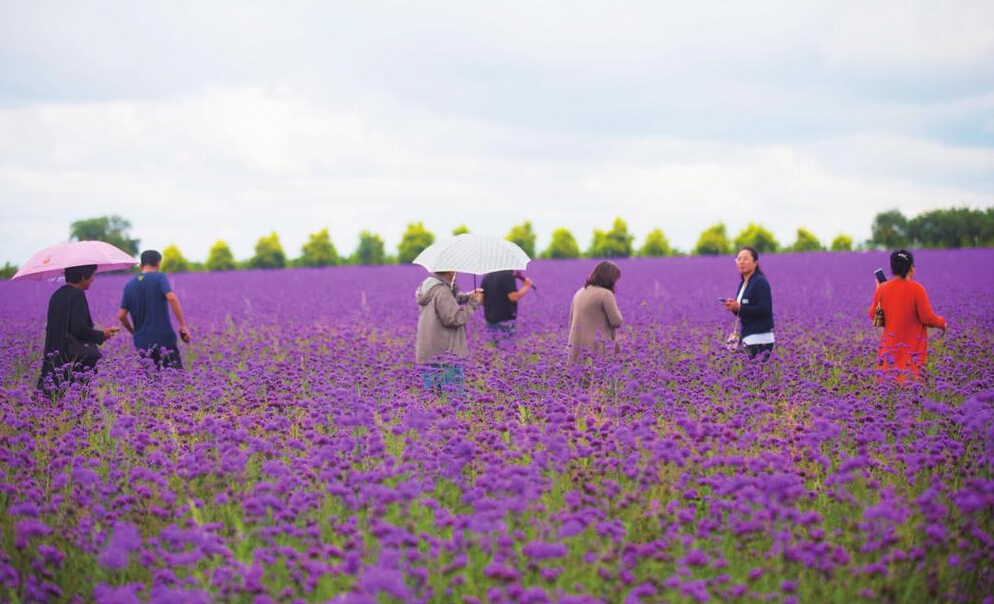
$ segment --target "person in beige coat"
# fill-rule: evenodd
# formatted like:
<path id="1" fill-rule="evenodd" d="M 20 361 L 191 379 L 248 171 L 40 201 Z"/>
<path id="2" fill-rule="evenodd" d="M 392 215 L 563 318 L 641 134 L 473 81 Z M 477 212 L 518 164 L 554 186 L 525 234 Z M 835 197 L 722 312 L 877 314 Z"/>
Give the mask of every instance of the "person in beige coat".
<path id="1" fill-rule="evenodd" d="M 426 388 L 436 390 L 447 384 L 461 386 L 463 375 L 462 366 L 452 362 L 452 357 L 465 357 L 468 353 L 465 326 L 471 315 L 482 303 L 483 295 L 480 289 L 467 294 L 458 294 L 454 284 L 456 272 L 440 272 L 429 275 L 416 290 L 416 299 L 419 309 L 416 343 L 416 363 L 422 366 L 422 374 Z"/>
<path id="2" fill-rule="evenodd" d="M 619 268 L 611 261 L 602 261 L 592 271 L 583 288 L 577 291 L 573 298 L 570 311 L 568 350 L 570 364 L 575 363 L 584 351 L 604 351 L 604 341 L 615 342 L 613 349 L 617 350 L 616 337 L 623 320 L 615 298 L 614 290 L 621 273 Z"/>

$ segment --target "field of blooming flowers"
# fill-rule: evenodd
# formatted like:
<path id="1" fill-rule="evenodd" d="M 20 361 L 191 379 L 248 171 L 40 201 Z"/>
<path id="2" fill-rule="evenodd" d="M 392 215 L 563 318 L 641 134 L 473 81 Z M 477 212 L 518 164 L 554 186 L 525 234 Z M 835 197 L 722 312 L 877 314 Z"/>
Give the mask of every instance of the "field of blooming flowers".
<path id="1" fill-rule="evenodd" d="M 478 312 L 469 327 L 470 353 L 465 391 L 428 395 L 412 363 L 419 267 L 340 268 L 174 275 L 170 278 L 185 307 L 196 341 L 183 352 L 188 371 L 155 373 L 139 363 L 125 334 L 107 343 L 96 384 L 53 403 L 34 395 L 50 283 L 0 283 L 0 600 L 7 602 L 97 602 L 101 604 L 200 602 L 565 602 L 991 602 L 994 591 L 994 250 L 920 252 L 917 277 L 952 328 L 944 339 L 932 339 L 928 382 L 899 389 L 876 383 L 873 367 L 877 334 L 866 316 L 875 268 L 887 265 L 884 253 L 781 255 L 760 260 L 773 288 L 778 348 L 768 363 L 752 362 L 721 347 L 733 320 L 714 299 L 734 294 L 738 278 L 730 258 L 679 258 L 623 261 L 617 297 L 626 320 L 619 357 L 573 373 L 564 368 L 568 302 L 594 261 L 533 262 L 529 272 L 540 288 L 522 299 L 517 340 L 493 346 Z M 113 325 L 125 276 L 100 276 L 87 296 L 97 325 Z"/>

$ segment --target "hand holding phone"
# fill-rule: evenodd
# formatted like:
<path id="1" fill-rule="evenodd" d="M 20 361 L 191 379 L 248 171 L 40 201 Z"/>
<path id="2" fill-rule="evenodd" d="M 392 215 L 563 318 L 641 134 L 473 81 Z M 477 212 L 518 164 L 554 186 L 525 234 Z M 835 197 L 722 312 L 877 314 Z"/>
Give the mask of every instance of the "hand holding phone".
<path id="1" fill-rule="evenodd" d="M 877 282 L 881 284 L 887 281 L 884 271 L 878 267 L 874 272 Z"/>

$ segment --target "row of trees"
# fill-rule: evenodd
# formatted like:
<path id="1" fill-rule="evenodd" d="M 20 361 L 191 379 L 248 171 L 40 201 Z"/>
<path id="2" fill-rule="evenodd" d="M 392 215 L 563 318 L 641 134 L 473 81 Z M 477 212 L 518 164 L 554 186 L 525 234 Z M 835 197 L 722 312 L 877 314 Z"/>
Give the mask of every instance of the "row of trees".
<path id="1" fill-rule="evenodd" d="M 942 248 L 987 247 L 994 246 L 994 206 L 985 210 L 958 208 L 931 210 L 909 219 L 898 210 L 892 210 L 877 214 L 871 228 L 871 244 L 887 249 L 906 248 Z"/>
<path id="2" fill-rule="evenodd" d="M 821 242 L 815 235 L 805 228 L 801 227 L 797 229 L 795 242 L 788 246 L 782 246 L 771 232 L 760 224 L 750 223 L 732 240 L 728 235 L 724 223 L 717 223 L 702 232 L 693 251 L 694 255 L 714 255 L 731 253 L 745 247 L 751 247 L 762 253 L 824 251 L 828 248 L 832 251 L 852 251 L 854 242 L 848 235 L 840 234 L 835 237 L 827 248 Z"/>
<path id="3" fill-rule="evenodd" d="M 229 246 L 223 241 L 217 241 L 209 251 L 204 263 L 188 261 L 177 246 L 171 245 L 163 250 L 163 271 L 174 272 L 203 270 L 216 271 L 249 268 L 319 267 L 346 264 L 364 265 L 403 264 L 412 262 L 420 252 L 435 241 L 436 236 L 419 221 L 408 224 L 394 256 L 387 254 L 384 242 L 380 236 L 369 231 L 361 232 L 358 246 L 349 256 L 341 256 L 332 242 L 327 228 L 311 234 L 296 258 L 291 258 L 286 254 L 277 234 L 273 232 L 257 240 L 253 256 L 243 261 L 236 260 Z M 506 236 L 532 257 L 563 259 L 586 257 L 605 258 L 640 257 L 659 257 L 681 254 L 672 248 L 661 229 L 655 229 L 648 234 L 640 247 L 635 247 L 635 239 L 624 220 L 616 218 L 609 230 L 594 229 L 591 246 L 583 253 L 571 232 L 564 228 L 556 229 L 547 248 L 539 253 L 536 249 L 537 236 L 531 223 L 527 221 L 512 228 Z M 694 253 L 703 255 L 731 253 L 735 247 L 752 246 L 762 252 L 777 251 L 781 248 L 771 233 L 760 225 L 751 224 L 732 241 L 726 234 L 724 225 L 720 223 L 703 232 Z M 807 229 L 798 229 L 798 240 L 787 249 L 794 251 L 808 251 L 825 249 Z M 852 250 L 852 240 L 842 234 L 832 244 L 833 249 Z M 469 233 L 469 229 L 463 225 L 453 230 L 453 234 Z M 123 239 L 118 232 L 117 240 Z"/>
<path id="4" fill-rule="evenodd" d="M 163 268 L 170 272 L 232 270 L 242 268 L 281 268 L 289 266 L 317 267 L 343 264 L 376 265 L 411 262 L 422 250 L 435 241 L 435 235 L 420 222 L 413 222 L 407 226 L 395 255 L 389 255 L 380 236 L 369 231 L 361 231 L 358 247 L 350 254 L 342 257 L 333 244 L 327 228 L 311 234 L 296 258 L 287 256 L 275 231 L 259 239 L 252 258 L 238 261 L 225 241 L 217 241 L 210 249 L 204 263 L 188 261 L 176 245 L 171 245 L 163 250 Z M 871 228 L 871 238 L 855 248 L 865 249 L 986 247 L 994 245 L 994 207 L 983 210 L 953 208 L 928 211 L 909 220 L 897 209 L 877 214 Z M 566 259 L 583 257 L 612 258 L 637 256 L 656 257 L 685 254 L 672 247 L 661 229 L 653 229 L 638 248 L 625 220 L 617 217 L 609 230 L 594 229 L 589 249 L 582 252 L 572 233 L 564 228 L 553 230 L 549 245 L 538 254 L 536 248 L 537 236 L 530 221 L 512 227 L 506 236 L 533 257 Z M 777 252 L 846 251 L 854 249 L 853 238 L 840 233 L 826 246 L 806 228 L 797 228 L 795 242 L 783 247 L 770 231 L 760 224 L 751 223 L 733 238 L 729 236 L 725 224 L 719 222 L 704 230 L 690 253 L 696 255 L 727 254 L 748 245 L 763 253 Z M 133 255 L 139 253 L 139 240 L 130 236 L 131 223 L 119 216 L 105 216 L 72 222 L 70 229 L 70 240 L 104 240 Z M 8 262 L 0 270 L 0 278 L 10 278 L 18 268 Z M 454 235 L 470 232 L 463 224 L 452 231 Z"/>
<path id="5" fill-rule="evenodd" d="M 220 241 L 213 246 L 204 265 L 207 270 L 228 270 L 242 266 L 253 268 L 276 268 L 293 265 L 314 267 L 341 264 L 373 265 L 411 262 L 420 252 L 435 241 L 435 236 L 421 221 L 408 224 L 397 250 L 397 256 L 387 255 L 382 237 L 368 231 L 362 231 L 357 249 L 348 257 L 340 257 L 332 243 L 327 228 L 312 234 L 296 260 L 288 260 L 274 231 L 257 242 L 254 256 L 242 265 L 235 261 L 227 245 Z M 970 247 L 994 245 L 994 208 L 983 211 L 963 208 L 930 211 L 908 221 L 897 209 L 878 214 L 875 219 L 871 239 L 857 247 L 862 249 L 907 247 Z M 553 230 L 549 246 L 538 254 L 536 248 L 537 237 L 530 220 L 512 227 L 506 236 L 532 257 L 566 259 L 585 257 L 604 258 L 673 256 L 683 254 L 673 248 L 660 228 L 650 231 L 640 247 L 635 248 L 635 239 L 624 220 L 616 218 L 609 230 L 595 229 L 589 249 L 582 253 L 571 231 L 564 228 Z M 747 246 L 763 253 L 779 252 L 852 251 L 855 242 L 849 235 L 839 234 L 826 246 L 808 229 L 799 227 L 793 244 L 782 246 L 771 232 L 760 224 L 750 223 L 733 238 L 729 237 L 725 224 L 719 222 L 702 232 L 692 252 L 695 256 L 728 254 Z M 172 270 L 195 270 L 198 266 L 185 260 L 177 247 L 171 245 L 164 253 L 164 262 L 172 266 Z M 452 231 L 453 235 L 470 232 L 463 224 Z"/>

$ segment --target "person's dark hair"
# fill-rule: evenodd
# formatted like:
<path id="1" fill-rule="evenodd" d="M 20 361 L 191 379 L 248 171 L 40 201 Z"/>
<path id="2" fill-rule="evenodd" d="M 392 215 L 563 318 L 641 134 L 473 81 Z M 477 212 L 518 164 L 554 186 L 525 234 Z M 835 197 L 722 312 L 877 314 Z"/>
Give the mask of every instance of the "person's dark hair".
<path id="1" fill-rule="evenodd" d="M 152 250 L 147 250 L 142 253 L 140 258 L 142 267 L 149 266 L 158 266 L 162 259 L 162 255 L 158 251 Z"/>
<path id="2" fill-rule="evenodd" d="M 740 253 L 743 250 L 748 251 L 752 257 L 753 261 L 757 263 L 755 274 L 763 275 L 765 278 L 765 275 L 762 270 L 758 263 L 759 259 L 759 255 L 758 251 L 754 248 L 750 246 L 745 246 L 740 249 Z M 744 281 L 744 277 L 741 277 L 739 282 Z"/>
<path id="3" fill-rule="evenodd" d="M 620 277 L 621 273 L 620 269 L 613 262 L 607 261 L 602 261 L 595 266 L 587 279 L 584 288 L 591 285 L 605 288 L 613 292 L 617 281 Z"/>
<path id="4" fill-rule="evenodd" d="M 67 283 L 79 283 L 93 276 L 97 268 L 97 265 L 84 265 L 82 266 L 67 267 L 64 271 L 65 279 Z"/>
<path id="5" fill-rule="evenodd" d="M 890 260 L 891 271 L 893 275 L 906 278 L 909 271 L 914 265 L 914 258 L 912 252 L 902 249 L 894 251 L 891 255 Z"/>

